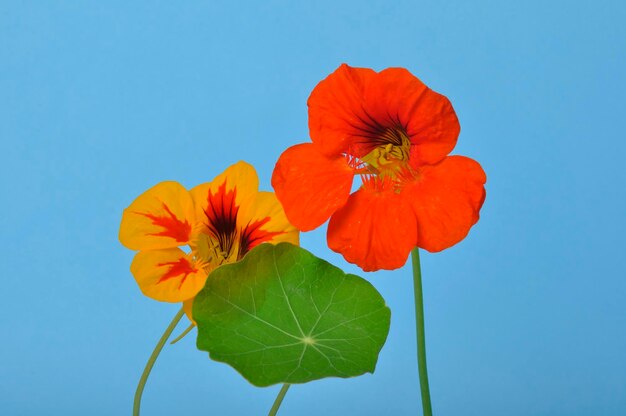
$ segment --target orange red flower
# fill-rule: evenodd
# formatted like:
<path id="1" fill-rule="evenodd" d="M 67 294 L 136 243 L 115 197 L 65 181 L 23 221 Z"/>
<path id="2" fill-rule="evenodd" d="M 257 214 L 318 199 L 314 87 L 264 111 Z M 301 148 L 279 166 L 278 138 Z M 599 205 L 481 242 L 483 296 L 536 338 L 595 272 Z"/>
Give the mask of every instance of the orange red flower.
<path id="1" fill-rule="evenodd" d="M 272 177 L 272 184 L 289 220 L 302 231 L 313 230 L 330 218 L 327 237 L 330 248 L 342 254 L 345 259 L 368 271 L 401 268 L 414 246 L 433 252 L 440 251 L 461 241 L 479 218 L 479 211 L 484 201 L 486 176 L 480 165 L 473 160 L 462 156 L 448 156 L 455 146 L 460 129 L 457 117 L 448 99 L 430 89 L 404 68 L 389 68 L 379 72 L 364 68 L 354 68 L 344 64 L 315 87 L 308 100 L 311 143 L 299 144 L 289 148 L 280 156 Z M 362 184 L 356 192 L 351 193 L 354 175 L 361 176 Z"/>
<path id="2" fill-rule="evenodd" d="M 131 271 L 143 293 L 150 298 L 167 302 L 185 302 L 185 310 L 189 316 L 191 301 L 203 287 L 210 272 L 220 265 L 240 260 L 246 253 L 259 244 L 266 242 L 272 243 L 287 242 L 298 244 L 299 236 L 298 230 L 289 223 L 280 204 L 272 192 L 258 192 L 258 177 L 253 167 L 245 162 L 238 162 L 230 167 L 211 182 L 200 185 L 188 191 L 177 182 L 163 182 L 150 189 L 136 199 L 123 213 L 119 235 L 120 242 L 127 248 L 138 251 L 131 265 Z M 180 246 L 187 246 L 185 251 Z"/>

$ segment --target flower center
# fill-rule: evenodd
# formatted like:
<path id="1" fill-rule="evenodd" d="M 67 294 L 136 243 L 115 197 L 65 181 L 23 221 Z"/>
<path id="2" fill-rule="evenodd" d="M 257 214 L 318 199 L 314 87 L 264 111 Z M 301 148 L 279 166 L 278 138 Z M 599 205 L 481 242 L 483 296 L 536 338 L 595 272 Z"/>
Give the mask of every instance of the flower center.
<path id="1" fill-rule="evenodd" d="M 376 139 L 377 146 L 360 160 L 366 163 L 370 171 L 380 177 L 388 177 L 395 179 L 400 171 L 407 166 L 411 143 L 403 127 L 391 127 L 384 130 Z"/>
<path id="2" fill-rule="evenodd" d="M 232 235 L 225 236 L 227 239 L 221 239 L 213 233 L 210 227 L 203 225 L 196 235 L 192 248 L 192 251 L 196 260 L 201 261 L 205 269 L 209 271 L 225 263 L 232 263 L 236 255 L 237 249 L 236 233 L 233 229 Z M 229 243 L 224 245 L 224 240 Z"/>

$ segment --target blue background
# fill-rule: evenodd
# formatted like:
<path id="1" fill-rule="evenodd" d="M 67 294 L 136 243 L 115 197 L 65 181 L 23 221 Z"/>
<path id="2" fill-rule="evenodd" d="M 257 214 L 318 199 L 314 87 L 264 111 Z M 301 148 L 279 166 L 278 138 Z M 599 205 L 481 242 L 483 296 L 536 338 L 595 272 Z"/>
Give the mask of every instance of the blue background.
<path id="1" fill-rule="evenodd" d="M 240 158 L 257 166 L 263 188 L 267 190 L 274 161 L 287 146 L 308 140 L 306 100 L 312 88 L 342 62 L 377 69 L 402 65 L 452 100 L 463 128 L 455 153 L 477 158 L 488 173 L 487 198 L 480 221 L 462 243 L 440 254 L 423 253 L 428 355 L 435 415 L 626 415 L 626 363 L 625 182 L 626 6 L 617 1 L 496 1 L 248 2 L 29 2 L 5 1 L 0 4 L 0 217 L 2 300 L 0 304 L 0 415 L 129 415 L 136 383 L 152 348 L 178 307 L 143 298 L 128 270 L 133 253 L 119 245 L 117 235 L 122 209 L 147 188 L 163 180 L 176 180 L 189 187 L 209 180 Z M 366 274 L 393 308 L 392 328 L 375 373 L 350 380 L 329 379 L 292 387 L 280 412 L 284 415 L 419 415 L 410 266 L 398 270 Z M 213 362 L 195 348 L 193 335 L 163 351 L 144 393 L 143 414 L 263 415 L 269 408 L 279 388 L 255 389 L 226 365 Z M 302 235 L 302 246 L 352 272 L 364 275 L 325 247 L 325 228 Z"/>

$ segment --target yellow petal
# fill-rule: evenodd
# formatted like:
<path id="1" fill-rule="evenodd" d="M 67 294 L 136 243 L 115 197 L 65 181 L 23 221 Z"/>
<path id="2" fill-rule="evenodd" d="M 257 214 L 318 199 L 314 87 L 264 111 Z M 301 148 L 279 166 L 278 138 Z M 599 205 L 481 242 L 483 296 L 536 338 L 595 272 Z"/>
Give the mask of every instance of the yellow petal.
<path id="1" fill-rule="evenodd" d="M 210 182 L 199 185 L 193 188 L 190 193 L 196 205 L 196 211 L 200 218 L 204 219 L 205 211 L 210 208 L 211 202 L 215 202 L 232 195 L 235 206 L 240 206 L 242 201 L 255 195 L 258 191 L 258 187 L 259 183 L 256 171 L 253 166 L 243 161 L 239 161 L 229 167 L 222 173 L 216 177 Z"/>
<path id="2" fill-rule="evenodd" d="M 223 173 L 217 176 L 212 182 L 203 184 L 193 188 L 190 192 L 196 207 L 196 216 L 199 222 L 204 224 L 206 234 L 210 235 L 219 245 L 221 252 L 226 253 L 231 253 L 234 247 L 237 230 L 237 218 L 240 207 L 254 199 L 258 191 L 258 179 L 255 169 L 248 163 L 241 161 L 226 169 Z M 201 253 L 204 247 L 199 247 Z M 198 244 L 202 243 L 201 238 Z"/>
<path id="3" fill-rule="evenodd" d="M 204 286 L 208 273 L 187 254 L 178 248 L 157 250 L 140 251 L 135 257 L 131 265 L 131 271 L 141 290 L 145 295 L 153 299 L 166 302 L 181 302 L 193 298 Z"/>
<path id="4" fill-rule="evenodd" d="M 249 202 L 245 203 L 241 206 L 237 220 L 237 227 L 239 231 L 238 252 L 238 259 L 242 258 L 247 252 L 259 244 L 267 242 L 275 244 L 281 242 L 289 242 L 293 244 L 299 244 L 299 230 L 289 222 L 281 205 L 273 192 L 259 192 L 254 199 Z"/>
<path id="5" fill-rule="evenodd" d="M 191 233 L 195 220 L 193 201 L 189 193 L 183 186 L 176 182 L 169 181 L 160 183 L 139 196 L 129 207 L 124 210 L 120 227 L 119 236 L 120 242 L 129 249 L 136 250 L 146 250 L 171 248 L 187 244 L 190 239 Z"/>

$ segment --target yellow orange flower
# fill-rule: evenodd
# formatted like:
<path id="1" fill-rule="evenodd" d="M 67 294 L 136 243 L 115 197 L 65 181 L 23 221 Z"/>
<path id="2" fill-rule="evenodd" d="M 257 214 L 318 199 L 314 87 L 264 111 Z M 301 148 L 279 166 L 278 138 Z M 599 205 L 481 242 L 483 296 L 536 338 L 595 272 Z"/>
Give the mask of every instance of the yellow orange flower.
<path id="1" fill-rule="evenodd" d="M 272 192 L 258 192 L 258 178 L 253 166 L 241 161 L 229 167 L 211 182 L 197 186 L 189 191 L 176 182 L 163 182 L 150 189 L 136 199 L 123 213 L 119 235 L 121 243 L 128 248 L 138 251 L 131 265 L 131 271 L 143 293 L 152 299 L 168 302 L 184 302 L 188 317 L 192 298 L 203 288 L 210 272 L 222 264 L 236 262 L 257 245 L 266 242 L 272 243 L 287 242 L 298 244 L 299 237 L 298 230 L 289 223 L 280 204 Z M 185 251 L 180 246 L 188 246 Z"/>
<path id="2" fill-rule="evenodd" d="M 460 129 L 456 115 L 448 99 L 430 89 L 404 68 L 389 68 L 377 73 L 369 68 L 354 68 L 344 64 L 315 87 L 309 99 L 309 127 L 312 143 L 299 144 L 289 148 L 280 156 L 271 181 L 290 221 L 303 231 L 314 229 L 330 218 L 327 235 L 329 247 L 367 271 L 399 268 L 405 263 L 411 250 L 417 246 L 433 252 L 442 250 L 461 241 L 477 221 L 485 196 L 485 173 L 477 162 L 462 156 L 447 156 L 455 146 Z M 360 189 L 350 194 L 354 175 L 359 175 L 363 181 Z"/>

